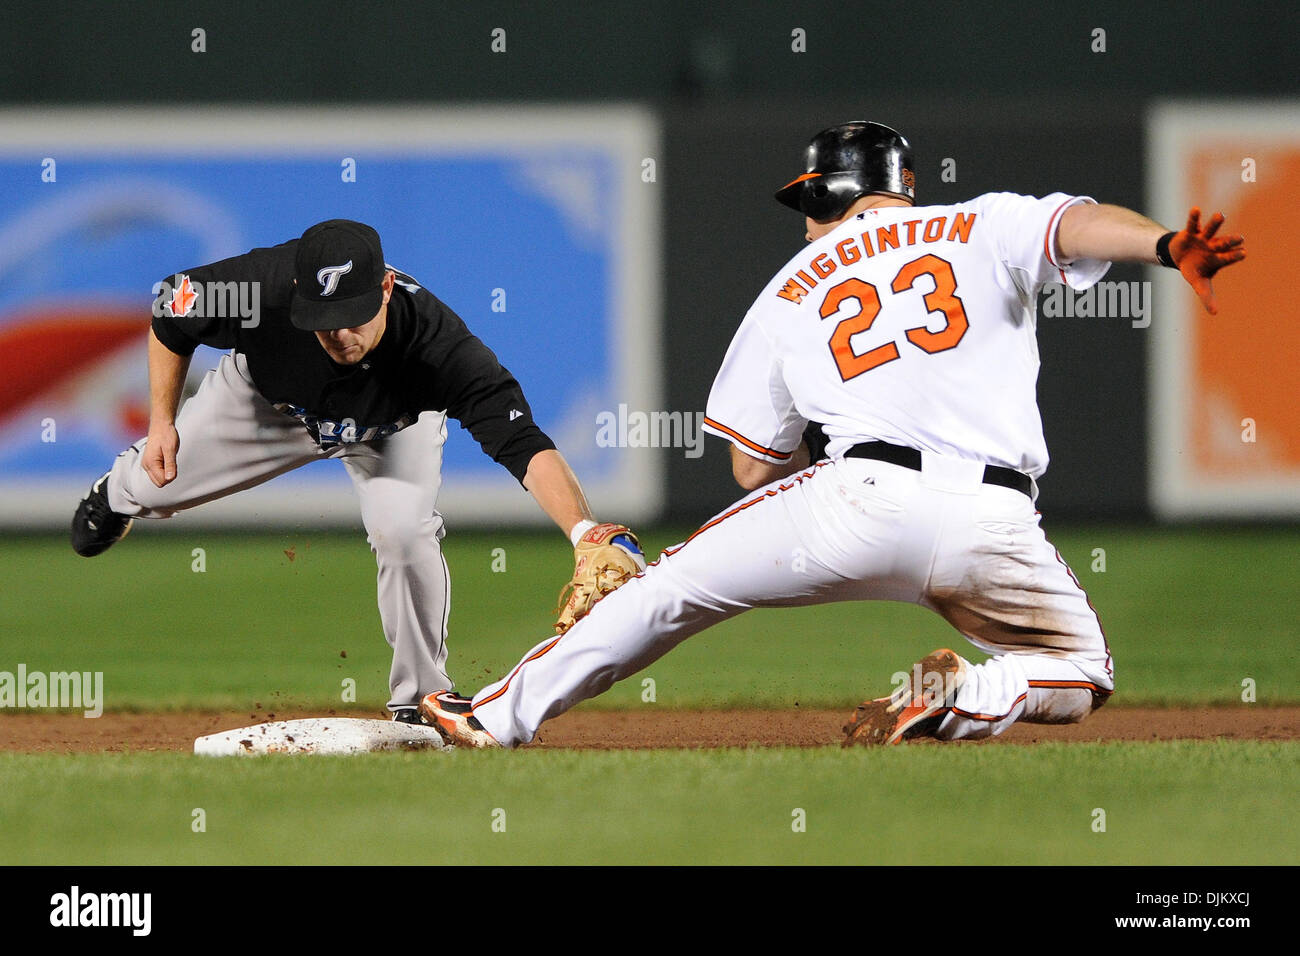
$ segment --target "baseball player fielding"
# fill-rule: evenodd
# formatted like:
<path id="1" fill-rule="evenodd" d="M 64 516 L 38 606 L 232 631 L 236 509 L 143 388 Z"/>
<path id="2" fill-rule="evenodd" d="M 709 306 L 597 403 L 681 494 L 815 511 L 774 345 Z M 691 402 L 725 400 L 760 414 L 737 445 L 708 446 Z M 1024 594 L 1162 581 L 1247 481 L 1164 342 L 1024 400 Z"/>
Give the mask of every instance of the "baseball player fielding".
<path id="1" fill-rule="evenodd" d="M 111 469 L 94 483 L 72 518 L 71 544 L 80 556 L 98 556 L 127 534 L 136 518 L 162 519 L 249 488 L 314 461 L 337 460 L 346 468 L 360 499 L 361 515 L 378 568 L 378 601 L 383 633 L 393 652 L 388 706 L 394 720 L 417 724 L 420 698 L 453 685 L 445 667 L 450 578 L 440 547 L 445 531 L 437 503 L 447 418 L 458 419 L 491 458 L 509 471 L 572 540 L 576 568 L 556 630 L 567 630 L 612 586 L 645 567 L 636 538 L 624 525 L 596 523 L 576 477 L 555 445 L 536 424 L 519 383 L 455 313 L 409 275 L 386 264 L 377 232 L 362 222 L 331 220 L 313 225 L 298 239 L 178 273 L 160 282 L 148 344 L 150 433 L 118 456 Z M 199 344 L 230 351 L 177 412 L 191 356 Z M 250 318 L 226 316 L 212 290 L 229 289 L 246 282 L 261 308 Z"/>

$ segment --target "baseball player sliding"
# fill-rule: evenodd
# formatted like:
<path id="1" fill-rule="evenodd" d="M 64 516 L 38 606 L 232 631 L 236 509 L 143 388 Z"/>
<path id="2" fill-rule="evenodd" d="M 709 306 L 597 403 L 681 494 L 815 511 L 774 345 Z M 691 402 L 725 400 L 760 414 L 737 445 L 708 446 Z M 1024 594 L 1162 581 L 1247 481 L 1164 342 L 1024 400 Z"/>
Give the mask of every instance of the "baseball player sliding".
<path id="1" fill-rule="evenodd" d="M 149 337 L 150 426 L 148 436 L 120 454 L 110 471 L 95 482 L 72 519 L 72 545 L 79 555 L 95 557 L 126 535 L 135 517 L 162 518 L 254 486 L 318 459 L 341 460 L 353 482 L 378 570 L 378 602 L 384 634 L 393 651 L 389 708 L 396 720 L 419 722 L 417 704 L 430 692 L 450 685 L 445 666 L 450 577 L 439 546 L 445 529 L 436 505 L 447 417 L 457 418 L 489 455 L 518 479 L 576 546 L 577 569 L 557 631 L 566 631 L 600 595 L 645 567 L 635 537 L 622 525 L 596 524 L 577 479 L 552 441 L 537 427 L 518 382 L 455 313 L 409 276 L 386 265 L 376 230 L 359 222 L 332 220 L 313 225 L 298 239 L 189 270 L 163 282 Z M 191 355 L 199 344 L 231 350 L 176 414 Z M 236 289 L 235 283 L 250 283 L 261 309 L 253 318 L 226 317 L 211 289 Z"/>
<path id="2" fill-rule="evenodd" d="M 425 697 L 421 709 L 453 743 L 511 747 L 531 741 L 542 723 L 646 666 L 701 629 L 754 607 L 878 599 L 915 602 L 940 614 L 991 659 L 976 666 L 947 648 L 924 657 L 894 694 L 860 704 L 845 728 L 845 743 L 894 744 L 909 738 L 967 739 L 999 734 L 1014 722 L 1080 722 L 1114 691 L 1113 661 L 1098 619 L 1077 579 L 1044 537 L 1033 501 L 1048 461 L 1037 404 L 1036 294 L 1050 280 L 1083 290 L 1102 278 L 1112 260 L 1157 263 L 1178 269 L 1210 312 L 1217 311 L 1210 280 L 1218 270 L 1245 257 L 1242 237 L 1219 237 L 1220 215 L 1202 225 L 1196 208 L 1176 233 L 1134 212 L 1079 196 L 992 193 L 950 206 L 916 206 L 912 152 L 902 135 L 876 123 L 852 122 L 822 131 L 808 146 L 806 170 L 776 194 L 779 201 L 805 214 L 808 245 L 765 286 L 735 334 L 709 396 L 705 428 L 730 442 L 734 477 L 751 494 L 715 517 L 600 604 L 566 634 L 539 644 L 505 677 L 468 700 L 446 691 Z"/>

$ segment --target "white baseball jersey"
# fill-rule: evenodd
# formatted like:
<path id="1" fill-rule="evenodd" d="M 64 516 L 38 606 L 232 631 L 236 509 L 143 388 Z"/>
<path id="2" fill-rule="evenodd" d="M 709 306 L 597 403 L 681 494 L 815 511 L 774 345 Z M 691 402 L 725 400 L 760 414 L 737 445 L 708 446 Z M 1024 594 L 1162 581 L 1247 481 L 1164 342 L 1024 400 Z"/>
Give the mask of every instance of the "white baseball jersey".
<path id="1" fill-rule="evenodd" d="M 948 456 L 1004 466 L 1038 478 L 1049 462 L 1035 396 L 1039 362 L 1036 338 L 1036 296 L 1043 283 L 1056 280 L 1084 290 L 1105 275 L 1110 263 L 1096 260 L 1057 261 L 1054 238 L 1063 212 L 1072 204 L 1095 200 L 1056 193 L 1041 199 L 1009 193 L 990 193 L 953 206 L 883 207 L 861 213 L 809 245 L 780 270 L 751 307 L 733 339 L 709 396 L 704 429 L 731 441 L 753 457 L 775 463 L 788 462 L 809 420 L 823 423 L 832 457 L 861 441 L 879 440 Z"/>

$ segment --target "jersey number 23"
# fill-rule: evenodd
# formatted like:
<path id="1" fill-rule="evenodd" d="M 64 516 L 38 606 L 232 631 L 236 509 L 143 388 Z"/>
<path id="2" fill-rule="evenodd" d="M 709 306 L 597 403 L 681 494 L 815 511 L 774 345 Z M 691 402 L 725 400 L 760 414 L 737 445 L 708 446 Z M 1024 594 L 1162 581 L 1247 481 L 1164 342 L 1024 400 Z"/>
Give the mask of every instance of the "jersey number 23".
<path id="1" fill-rule="evenodd" d="M 847 300 L 857 300 L 858 313 L 840 320 L 832 333 L 829 345 L 842 379 L 846 381 L 900 357 L 898 345 L 892 341 L 860 353 L 855 353 L 850 341 L 854 335 L 870 329 L 882 307 L 876 286 L 857 278 L 848 278 L 828 290 L 819 310 L 822 319 L 828 319 L 839 313 Z M 959 344 L 969 325 L 963 303 L 956 293 L 956 280 L 950 262 L 932 254 L 927 254 L 904 265 L 892 280 L 891 289 L 896 294 L 910 290 L 919 277 L 930 276 L 935 288 L 924 296 L 923 301 L 929 313 L 942 313 L 946 319 L 945 327 L 935 332 L 924 326 L 907 329 L 904 335 L 911 344 L 930 354 L 952 349 Z"/>

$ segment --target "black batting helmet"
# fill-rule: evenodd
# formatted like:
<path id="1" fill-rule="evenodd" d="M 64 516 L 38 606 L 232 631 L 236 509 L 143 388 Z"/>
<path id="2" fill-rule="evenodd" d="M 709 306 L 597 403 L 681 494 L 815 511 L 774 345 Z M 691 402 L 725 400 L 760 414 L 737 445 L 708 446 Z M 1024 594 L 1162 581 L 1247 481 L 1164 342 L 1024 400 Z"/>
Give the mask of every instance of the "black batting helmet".
<path id="1" fill-rule="evenodd" d="M 895 196 L 915 202 L 915 184 L 912 150 L 907 140 L 894 129 L 874 122 L 853 121 L 822 130 L 810 142 L 805 152 L 806 172 L 774 194 L 779 202 L 819 222 L 828 222 L 839 218 L 860 196 L 881 193 Z"/>

